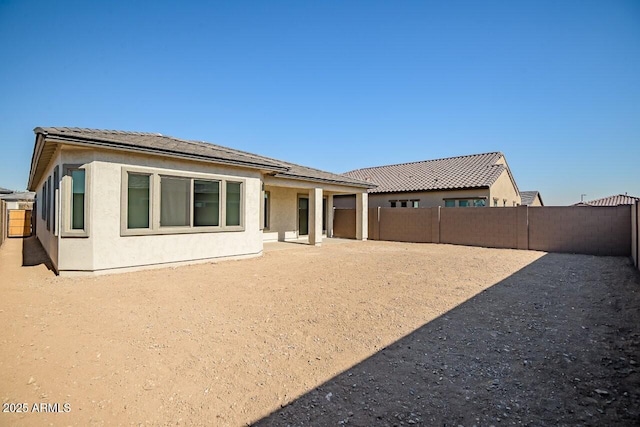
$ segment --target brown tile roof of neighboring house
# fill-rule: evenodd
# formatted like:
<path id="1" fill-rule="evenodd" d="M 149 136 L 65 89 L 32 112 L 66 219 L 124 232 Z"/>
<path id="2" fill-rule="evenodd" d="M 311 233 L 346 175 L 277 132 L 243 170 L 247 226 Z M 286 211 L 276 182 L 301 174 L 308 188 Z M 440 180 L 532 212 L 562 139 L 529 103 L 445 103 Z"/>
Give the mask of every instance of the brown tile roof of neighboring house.
<path id="1" fill-rule="evenodd" d="M 39 127 L 33 130 L 37 135 L 42 134 L 48 139 L 69 143 L 98 147 L 129 150 L 140 152 L 246 167 L 268 171 L 279 177 L 283 177 L 354 186 L 364 188 L 371 188 L 373 184 L 352 178 L 258 155 L 205 142 L 185 140 L 156 133 L 137 132 L 61 127 Z M 34 149 L 34 159 L 36 154 Z"/>
<path id="2" fill-rule="evenodd" d="M 538 191 L 522 191 L 520 192 L 521 198 L 521 204 L 524 205 L 531 205 L 537 196 L 539 197 L 542 203 L 542 199 Z"/>
<path id="3" fill-rule="evenodd" d="M 392 165 L 364 168 L 346 172 L 345 175 L 354 178 L 375 183 L 379 186 L 369 191 L 371 193 L 426 191 L 471 188 L 482 188 L 491 186 L 508 167 L 504 164 L 495 163 L 504 155 L 498 151 L 489 153 L 478 154 Z"/>
<path id="4" fill-rule="evenodd" d="M 619 195 L 614 195 L 603 198 L 585 202 L 580 202 L 573 205 L 574 206 L 607 206 L 630 205 L 635 204 L 640 198 L 638 197 L 630 196 L 626 194 L 617 194 Z"/>

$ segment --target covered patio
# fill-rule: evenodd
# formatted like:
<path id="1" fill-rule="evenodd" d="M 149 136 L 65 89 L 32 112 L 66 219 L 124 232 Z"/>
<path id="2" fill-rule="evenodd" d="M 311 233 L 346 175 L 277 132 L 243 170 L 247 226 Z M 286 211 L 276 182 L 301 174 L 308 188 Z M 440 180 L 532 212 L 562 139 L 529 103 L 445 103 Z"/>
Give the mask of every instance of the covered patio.
<path id="1" fill-rule="evenodd" d="M 367 240 L 368 227 L 367 222 L 368 196 L 365 188 L 345 182 L 322 182 L 314 180 L 272 176 L 265 176 L 263 180 L 264 185 L 262 217 L 263 237 L 263 242 L 292 241 L 318 246 L 322 244 L 323 238 L 331 238 L 333 234 L 333 195 L 355 195 L 356 203 L 356 240 Z"/>

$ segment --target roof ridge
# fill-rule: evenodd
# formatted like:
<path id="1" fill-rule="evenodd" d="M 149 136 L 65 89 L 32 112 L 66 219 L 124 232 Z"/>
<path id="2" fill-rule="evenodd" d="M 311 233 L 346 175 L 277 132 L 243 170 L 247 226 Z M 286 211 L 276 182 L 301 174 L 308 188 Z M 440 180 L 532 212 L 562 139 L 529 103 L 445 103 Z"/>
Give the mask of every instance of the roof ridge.
<path id="1" fill-rule="evenodd" d="M 492 152 L 478 153 L 474 154 L 454 156 L 434 159 L 420 160 L 422 161 L 407 162 L 385 165 L 367 167 L 356 169 L 350 171 L 344 172 L 344 174 L 358 171 L 399 166 L 411 165 L 415 164 L 433 162 L 438 161 L 455 159 L 460 158 L 467 158 L 487 155 L 494 154 L 505 155 L 500 151 L 494 151 Z"/>

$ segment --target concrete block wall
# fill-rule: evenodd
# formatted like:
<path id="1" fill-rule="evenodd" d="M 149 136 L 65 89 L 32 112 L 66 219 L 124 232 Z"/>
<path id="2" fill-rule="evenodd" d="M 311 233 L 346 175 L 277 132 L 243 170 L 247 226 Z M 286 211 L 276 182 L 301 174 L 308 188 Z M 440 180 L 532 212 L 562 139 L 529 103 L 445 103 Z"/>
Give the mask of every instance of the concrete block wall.
<path id="1" fill-rule="evenodd" d="M 627 206 L 603 207 L 537 207 L 529 208 L 529 249 L 553 252 L 565 252 L 600 255 L 627 256 L 631 255 L 631 207 Z"/>
<path id="2" fill-rule="evenodd" d="M 336 208 L 334 212 L 333 237 L 344 238 L 356 238 L 356 209 L 346 209 Z"/>
<path id="3" fill-rule="evenodd" d="M 638 201 L 632 206 L 631 213 L 631 249 L 633 261 L 635 266 L 640 270 L 640 201 Z"/>
<path id="4" fill-rule="evenodd" d="M 515 207 L 482 209 L 478 208 L 375 208 L 369 209 L 369 239 L 410 242 L 445 243 L 475 246 L 603 255 L 622 256 L 633 256 L 637 264 L 639 235 L 633 221 L 640 214 L 638 206 L 633 209 L 629 206 L 607 207 L 533 207 L 521 206 Z M 335 236 L 355 238 L 355 209 L 336 209 L 337 214 L 334 222 Z"/>
<path id="5" fill-rule="evenodd" d="M 1 247 L 7 237 L 8 225 L 8 214 L 6 202 L 4 200 L 0 200 L 0 245 Z"/>
<path id="6" fill-rule="evenodd" d="M 509 207 L 500 209 L 464 208 L 441 208 L 440 217 L 440 242 L 463 245 L 502 248 L 517 248 L 517 208 Z"/>
<path id="7" fill-rule="evenodd" d="M 432 220 L 431 218 L 434 208 L 408 208 L 404 209 L 392 208 L 380 208 L 379 235 L 379 240 L 388 240 L 406 242 L 432 243 L 432 230 L 431 232 Z"/>

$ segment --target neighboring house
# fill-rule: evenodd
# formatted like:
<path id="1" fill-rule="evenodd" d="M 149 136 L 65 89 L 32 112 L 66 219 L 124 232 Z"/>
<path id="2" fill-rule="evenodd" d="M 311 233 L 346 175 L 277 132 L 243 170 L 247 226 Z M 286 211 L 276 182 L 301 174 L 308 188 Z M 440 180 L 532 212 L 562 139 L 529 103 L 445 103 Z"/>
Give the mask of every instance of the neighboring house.
<path id="1" fill-rule="evenodd" d="M 625 194 L 612 195 L 607 197 L 589 201 L 585 202 L 578 202 L 572 206 L 609 206 L 630 205 L 635 204 L 640 198 L 638 197 L 630 196 L 625 193 Z"/>
<path id="2" fill-rule="evenodd" d="M 483 207 L 487 206 L 498 207 L 516 206 L 521 204 L 520 193 L 503 154 L 499 152 L 487 153 L 408 163 L 359 169 L 344 173 L 345 176 L 373 183 L 378 186 L 369 190 L 369 207 Z M 338 208 L 353 208 L 355 204 L 353 197 L 335 197 L 334 206 Z"/>
<path id="3" fill-rule="evenodd" d="M 0 188 L 0 199 L 4 200 L 7 205 L 7 209 L 31 209 L 35 198 L 35 192 L 16 192 Z"/>
<path id="4" fill-rule="evenodd" d="M 520 191 L 521 199 L 521 204 L 528 206 L 544 206 L 540 193 L 537 191 Z"/>
<path id="5" fill-rule="evenodd" d="M 58 273 L 104 272 L 149 266 L 199 262 L 220 258 L 257 256 L 263 252 L 263 241 L 296 239 L 306 234 L 310 244 L 320 245 L 323 233 L 332 236 L 332 197 L 342 194 L 355 194 L 358 202 L 358 240 L 367 238 L 367 190 L 372 184 L 351 178 L 204 142 L 189 141 L 153 133 L 128 132 L 71 128 L 35 128 L 36 137 L 27 189 L 37 191 L 36 234 Z"/>

